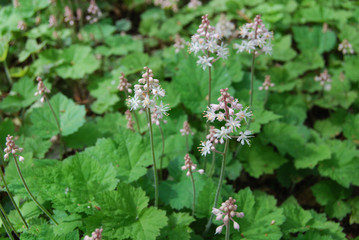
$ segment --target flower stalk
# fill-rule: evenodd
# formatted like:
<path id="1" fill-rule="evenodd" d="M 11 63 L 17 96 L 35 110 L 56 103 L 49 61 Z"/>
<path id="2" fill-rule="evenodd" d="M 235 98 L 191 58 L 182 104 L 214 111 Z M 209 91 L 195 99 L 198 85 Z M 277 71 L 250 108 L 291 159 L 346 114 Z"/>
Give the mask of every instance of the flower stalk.
<path id="1" fill-rule="evenodd" d="M 0 205 L 0 212 L 1 210 L 0 216 L 1 214 L 4 218 L 4 221 L 2 218 L 2 221 L 4 225 L 7 224 L 9 231 L 10 229 L 10 235 L 12 230 L 13 231 L 15 235 L 19 238 L 19 236 L 9 219 L 7 215 L 5 210 L 1 204 Z"/>
<path id="2" fill-rule="evenodd" d="M 15 240 L 15 239 L 12 234 L 11 227 L 8 225 L 10 224 L 5 217 L 6 215 L 6 214 L 3 210 L 2 206 L 1 205 L 0 213 L 0 217 L 3 224 L 6 232 L 9 237 L 9 239 L 14 240 Z"/>

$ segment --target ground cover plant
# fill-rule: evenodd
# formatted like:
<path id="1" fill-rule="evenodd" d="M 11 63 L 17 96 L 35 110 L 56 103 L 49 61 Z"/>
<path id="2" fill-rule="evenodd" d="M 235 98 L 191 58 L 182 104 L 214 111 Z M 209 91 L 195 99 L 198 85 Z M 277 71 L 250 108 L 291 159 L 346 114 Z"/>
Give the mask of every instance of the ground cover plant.
<path id="1" fill-rule="evenodd" d="M 89 240 L 124 239 L 149 240 L 160 239 L 183 240 L 220 239 L 273 240 L 277 239 L 320 240 L 359 239 L 359 97 L 359 4 L 355 1 L 315 0 L 214 0 L 210 1 L 144 0 L 106 1 L 84 0 L 0 0 L 0 9 L 0 146 L 3 151 L 0 158 L 0 239 L 82 239 Z"/>

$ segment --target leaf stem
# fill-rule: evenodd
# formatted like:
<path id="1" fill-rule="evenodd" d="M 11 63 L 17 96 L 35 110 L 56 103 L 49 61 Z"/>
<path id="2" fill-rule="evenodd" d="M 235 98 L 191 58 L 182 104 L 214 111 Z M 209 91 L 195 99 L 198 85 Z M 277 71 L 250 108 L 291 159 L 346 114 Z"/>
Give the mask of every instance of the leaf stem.
<path id="1" fill-rule="evenodd" d="M 25 179 L 24 179 L 19 166 L 18 163 L 17 159 L 13 154 L 13 156 L 17 170 L 17 171 L 24 186 L 26 190 L 30 196 L 31 198 L 35 203 L 50 219 L 58 226 L 58 224 L 57 222 L 47 210 L 38 202 L 31 192 L 26 183 Z"/>
<path id="2" fill-rule="evenodd" d="M 225 172 L 226 160 L 228 147 L 229 143 L 229 139 L 227 137 L 225 144 L 224 152 L 222 160 L 222 164 L 221 169 L 220 178 L 219 180 L 214 202 L 213 207 L 214 209 L 217 205 L 218 201 L 221 190 L 224 177 Z M 212 213 L 210 217 L 210 218 L 205 228 L 204 235 L 206 235 L 212 223 L 212 220 L 214 215 Z"/>
<path id="3" fill-rule="evenodd" d="M 22 221 L 28 230 L 29 227 L 19 208 L 16 203 L 11 193 L 5 180 L 4 174 L 2 170 L 3 169 L 0 169 L 0 173 L 2 181 L 3 182 L 9 197 L 13 205 L 18 213 Z"/>

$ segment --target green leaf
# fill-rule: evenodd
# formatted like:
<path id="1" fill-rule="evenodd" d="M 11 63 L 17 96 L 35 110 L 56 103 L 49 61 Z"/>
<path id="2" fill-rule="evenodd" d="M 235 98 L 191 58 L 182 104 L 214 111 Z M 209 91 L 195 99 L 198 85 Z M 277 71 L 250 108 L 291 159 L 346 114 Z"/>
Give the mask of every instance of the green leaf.
<path id="1" fill-rule="evenodd" d="M 69 135 L 77 131 L 85 122 L 84 118 L 86 113 L 84 106 L 80 106 L 76 104 L 70 99 L 60 93 L 59 93 L 51 98 L 50 102 L 61 128 L 63 137 Z M 32 128 L 38 135 L 44 138 L 48 138 L 60 133 L 51 110 L 48 105 L 42 106 L 44 107 L 34 109 L 30 117 L 33 124 Z"/>
<path id="2" fill-rule="evenodd" d="M 352 199 L 351 198 L 349 202 L 352 208 L 350 219 L 350 224 L 356 223 L 357 225 L 359 222 L 359 197 L 356 197 Z"/>
<path id="3" fill-rule="evenodd" d="M 107 229 L 102 234 L 103 236 L 117 239 L 132 239 L 155 240 L 160 233 L 160 229 L 167 225 L 167 218 L 164 211 L 152 207 L 148 207 L 148 198 L 142 189 L 133 187 L 124 183 L 120 183 L 116 191 L 106 192 L 97 195 L 95 200 L 101 208 L 101 211 L 96 212 L 95 214 L 85 219 L 86 228 L 91 231 L 99 226 L 103 226 L 103 229 Z"/>
<path id="4" fill-rule="evenodd" d="M 8 96 L 0 102 L 0 109 L 4 110 L 6 112 L 16 112 L 20 110 L 21 108 L 25 108 L 29 106 L 34 102 L 35 102 L 38 97 L 34 96 L 34 94 L 37 90 L 36 91 L 36 86 L 34 82 L 31 78 L 27 77 L 22 77 L 18 82 L 14 83 L 14 84 Z"/>
<path id="5" fill-rule="evenodd" d="M 359 114 L 355 114 L 357 115 L 348 115 L 346 119 L 343 127 L 343 131 L 344 135 L 347 139 L 353 141 L 357 146 L 359 143 Z"/>
<path id="6" fill-rule="evenodd" d="M 31 38 L 29 39 L 28 39 L 25 45 L 25 49 L 20 52 L 19 57 L 19 62 L 22 62 L 26 60 L 31 54 L 36 53 L 37 53 L 45 46 L 46 42 L 42 42 L 41 44 L 38 44 L 36 40 Z"/>
<path id="7" fill-rule="evenodd" d="M 3 39 L 1 39 L 0 44 L 0 62 L 4 62 L 6 60 L 8 52 L 9 44 L 8 46 L 8 41 L 7 41 Z"/>
<path id="8" fill-rule="evenodd" d="M 76 132 L 64 137 L 63 138 L 64 141 L 66 145 L 66 147 L 72 148 L 76 148 L 78 149 L 91 146 L 95 144 L 98 138 L 102 137 L 104 135 L 97 129 L 97 125 L 94 122 L 90 121 L 86 121 L 83 126 L 79 128 Z"/>
<path id="9" fill-rule="evenodd" d="M 96 59 L 92 53 L 92 49 L 87 46 L 79 45 L 75 44 L 66 49 L 62 52 L 61 57 L 65 60 L 63 64 L 56 68 L 56 73 L 63 78 L 67 78 L 76 79 L 83 78 L 87 74 L 91 74 L 100 67 L 100 61 Z"/>
<path id="10" fill-rule="evenodd" d="M 96 98 L 96 100 L 91 106 L 92 111 L 93 111 L 98 114 L 102 114 L 107 111 L 111 109 L 120 99 L 118 96 L 118 90 L 117 88 L 118 80 L 113 79 L 112 77 L 107 77 L 109 78 L 104 78 L 101 82 L 97 82 L 97 86 L 89 89 L 92 96 Z"/>
<path id="11" fill-rule="evenodd" d="M 281 118 L 281 116 L 276 114 L 271 111 L 264 110 L 263 108 L 259 107 L 253 107 L 253 119 L 254 119 L 251 125 L 250 130 L 255 133 L 259 133 L 261 125 L 267 124 L 268 123 L 274 120 Z"/>
<path id="12" fill-rule="evenodd" d="M 292 43 L 292 39 L 291 35 L 285 35 L 277 40 L 276 38 L 273 42 L 273 56 L 272 56 L 274 60 L 284 61 L 288 61 L 294 58 L 297 54 L 291 47 Z"/>
<path id="13" fill-rule="evenodd" d="M 324 61 L 321 55 L 316 51 L 304 50 L 303 48 L 303 52 L 291 62 L 287 62 L 284 66 L 284 67 L 287 71 L 290 77 L 290 78 L 294 78 L 306 72 L 306 71 L 324 67 Z M 307 60 L 310 59 L 310 61 Z"/>
<path id="14" fill-rule="evenodd" d="M 196 191 L 198 195 L 196 207 L 196 212 L 195 210 L 196 217 L 201 218 L 209 218 L 211 214 L 214 202 L 217 186 L 217 185 L 213 180 L 209 179 L 206 182 L 206 183 L 201 191 Z"/>
<path id="15" fill-rule="evenodd" d="M 232 239 L 238 240 L 244 238 L 249 240 L 268 239 L 274 240 L 275 239 L 281 239 L 282 235 L 280 228 L 285 219 L 282 209 L 276 207 L 276 202 L 275 198 L 262 192 L 255 192 L 254 195 L 249 188 L 244 188 L 232 197 L 238 201 L 236 203 L 238 206 L 237 212 L 244 212 L 245 216 L 241 219 L 234 218 L 240 224 L 240 232 L 232 231 Z"/>
<path id="16" fill-rule="evenodd" d="M 192 230 L 189 226 L 191 223 L 195 221 L 195 219 L 187 213 L 171 213 L 173 214 L 169 216 L 168 222 L 168 226 L 167 226 L 161 230 L 161 234 L 159 239 L 183 240 L 189 240 L 190 238 L 190 234 Z"/>
<path id="17" fill-rule="evenodd" d="M 273 174 L 274 170 L 278 168 L 287 161 L 287 160 L 277 153 L 270 147 L 262 145 L 257 139 L 254 139 L 250 148 L 245 148 L 241 153 L 240 158 L 244 168 L 252 177 L 259 178 L 263 174 Z"/>

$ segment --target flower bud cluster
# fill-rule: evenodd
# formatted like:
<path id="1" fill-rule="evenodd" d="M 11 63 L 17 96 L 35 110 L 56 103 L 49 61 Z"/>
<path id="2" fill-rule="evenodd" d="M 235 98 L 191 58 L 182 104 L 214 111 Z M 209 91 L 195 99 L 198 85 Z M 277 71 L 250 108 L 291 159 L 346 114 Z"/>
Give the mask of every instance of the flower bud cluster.
<path id="1" fill-rule="evenodd" d="M 120 80 L 119 84 L 117 88 L 120 91 L 127 91 L 130 95 L 132 92 L 131 86 L 132 86 L 125 77 L 124 73 L 122 71 L 121 73 Z"/>
<path id="2" fill-rule="evenodd" d="M 163 118 L 164 115 L 167 115 L 169 108 L 168 104 L 163 104 L 162 100 L 159 104 L 156 103 L 158 99 L 165 96 L 165 90 L 161 88 L 160 84 L 158 79 L 153 78 L 152 70 L 147 67 L 144 67 L 145 73 L 141 76 L 143 77 L 137 81 L 140 83 L 135 85 L 134 88 L 135 95 L 127 100 L 129 106 L 131 111 L 139 109 L 149 109 L 151 113 L 152 117 L 152 121 L 159 125 L 159 120 Z"/>
<path id="3" fill-rule="evenodd" d="M 237 132 L 242 126 L 241 122 L 244 120 L 247 124 L 252 115 L 251 111 L 248 112 L 248 108 L 243 108 L 242 104 L 239 104 L 238 99 L 234 99 L 228 92 L 228 88 L 220 90 L 221 96 L 218 98 L 219 104 L 212 104 L 208 107 L 204 117 L 206 117 L 208 121 L 213 122 L 216 120 L 220 122 L 224 122 L 224 126 L 219 129 L 211 127 L 210 131 L 206 138 L 207 138 L 207 142 L 202 142 L 199 148 L 201 152 L 204 156 L 211 153 L 211 150 L 215 150 L 215 145 L 219 143 L 223 144 L 225 139 L 237 138 L 238 143 L 243 140 L 244 136 L 249 144 L 250 135 L 244 135 L 240 133 L 240 136 L 231 136 L 230 134 Z"/>
<path id="4" fill-rule="evenodd" d="M 64 13 L 64 22 L 70 24 L 68 25 L 73 26 L 74 24 L 75 19 L 72 11 L 70 7 L 69 6 L 65 6 Z"/>
<path id="5" fill-rule="evenodd" d="M 176 34 L 175 37 L 175 41 L 174 46 L 176 54 L 177 53 L 182 49 L 184 49 L 185 45 L 185 40 L 182 38 L 181 38 L 179 34 Z"/>
<path id="6" fill-rule="evenodd" d="M 268 91 L 269 89 L 269 87 L 274 87 L 275 85 L 275 84 L 271 82 L 271 78 L 270 75 L 266 75 L 265 77 L 265 81 L 263 82 L 262 87 L 261 85 L 258 89 L 261 91 L 263 90 Z"/>
<path id="7" fill-rule="evenodd" d="M 339 44 L 338 49 L 340 51 L 344 54 L 351 53 L 349 54 L 354 54 L 354 50 L 352 46 L 348 41 L 348 40 L 345 39 Z"/>
<path id="8" fill-rule="evenodd" d="M 190 128 L 190 126 L 188 122 L 189 121 L 184 121 L 183 126 L 182 130 L 181 128 L 180 131 L 182 136 L 188 135 L 187 136 L 191 134 L 192 136 L 193 134 L 193 133 Z"/>
<path id="9" fill-rule="evenodd" d="M 57 25 L 57 20 L 55 16 L 56 15 L 51 15 L 49 19 L 49 25 L 48 26 L 49 28 L 54 27 Z"/>
<path id="10" fill-rule="evenodd" d="M 134 124 L 134 121 L 133 123 L 131 112 L 128 110 L 126 110 L 125 114 L 127 122 L 127 128 L 131 130 L 132 131 L 134 131 L 134 126 L 133 128 Z"/>
<path id="11" fill-rule="evenodd" d="M 84 239 L 85 240 L 101 240 L 102 238 L 102 233 L 103 229 L 101 227 L 100 229 L 96 229 L 93 233 L 92 231 L 92 235 L 90 238 L 87 234 Z"/>
<path id="12" fill-rule="evenodd" d="M 317 81 L 319 81 L 321 86 L 325 89 L 323 90 L 330 91 L 331 89 L 331 81 L 332 83 L 331 75 L 329 74 L 327 69 L 325 69 L 319 76 L 315 76 L 314 80 Z"/>
<path id="13" fill-rule="evenodd" d="M 219 221 L 223 221 L 223 224 L 216 228 L 216 234 L 217 234 L 221 233 L 224 226 L 229 227 L 229 225 L 230 219 L 233 223 L 233 225 L 234 229 L 239 230 L 240 226 L 239 225 L 233 218 L 234 217 L 243 218 L 245 213 L 241 212 L 236 212 L 237 208 L 238 208 L 236 204 L 235 205 L 236 200 L 231 197 L 223 203 L 219 209 L 215 208 L 213 208 L 212 213 L 216 216 L 216 220 Z"/>
<path id="14" fill-rule="evenodd" d="M 19 148 L 15 143 L 13 139 L 13 136 L 9 135 L 6 138 L 6 148 L 4 149 L 5 155 L 4 154 L 4 159 L 8 159 L 10 154 L 10 153 L 14 155 L 19 157 L 19 161 L 22 162 L 24 161 L 24 158 L 21 156 L 19 156 L 15 153 L 20 152 L 24 151 L 23 150 L 23 148 Z"/>
<path id="15" fill-rule="evenodd" d="M 95 0 L 91 0 L 90 4 L 87 10 L 88 14 L 86 17 L 86 20 L 91 24 L 96 23 L 102 15 L 102 13 L 100 9 L 96 3 Z"/>
<path id="16" fill-rule="evenodd" d="M 202 22 L 198 29 L 196 34 L 192 36 L 191 41 L 189 44 L 189 53 L 193 52 L 197 56 L 198 54 L 198 59 L 197 64 L 201 66 L 204 70 L 208 67 L 212 67 L 212 63 L 216 61 L 221 58 L 225 59 L 229 56 L 229 51 L 223 43 L 219 44 L 220 36 L 216 31 L 215 27 L 211 26 L 208 19 L 208 15 L 204 15 L 202 18 Z M 210 54 L 216 54 L 212 56 Z"/>
<path id="17" fill-rule="evenodd" d="M 180 168 L 183 170 L 187 170 L 186 176 L 190 176 L 194 170 L 195 172 L 197 167 L 197 165 L 193 163 L 190 156 L 188 155 L 190 154 L 186 154 L 184 158 L 185 162 L 185 165 Z M 202 169 L 200 169 L 196 171 L 199 172 L 197 173 L 203 174 L 204 172 L 204 170 Z"/>
<path id="18" fill-rule="evenodd" d="M 172 9 L 173 12 L 177 12 L 178 10 L 178 4 L 179 0 L 154 0 L 154 5 L 159 6 L 163 9 Z"/>
<path id="19" fill-rule="evenodd" d="M 18 23 L 17 28 L 18 29 L 22 31 L 23 31 L 27 29 L 27 25 L 24 21 L 20 20 Z"/>
<path id="20" fill-rule="evenodd" d="M 258 49 L 260 49 L 266 54 L 271 55 L 272 51 L 272 46 L 271 41 L 273 37 L 273 33 L 268 31 L 263 23 L 260 15 L 257 15 L 252 23 L 248 23 L 240 28 L 240 34 L 242 38 L 246 38 L 248 40 L 243 40 L 241 44 L 235 43 L 232 48 L 237 49 L 237 53 L 245 51 L 249 53 L 252 51 L 258 53 Z"/>
<path id="21" fill-rule="evenodd" d="M 44 102 L 45 98 L 45 94 L 50 93 L 50 91 L 44 84 L 41 77 L 37 77 L 36 80 L 38 81 L 37 88 L 37 92 L 35 92 L 34 96 L 39 96 L 37 95 L 41 96 L 41 100 L 39 101 Z"/>
<path id="22" fill-rule="evenodd" d="M 219 36 L 221 38 L 228 38 L 232 36 L 234 32 L 235 28 L 235 26 L 232 22 L 227 20 L 226 16 L 223 14 L 222 13 L 219 22 L 215 25 L 216 32 Z"/>
<path id="23" fill-rule="evenodd" d="M 203 4 L 202 3 L 202 2 L 198 0 L 190 0 L 190 1 L 187 6 L 188 6 L 188 8 L 192 9 L 196 9 Z"/>

